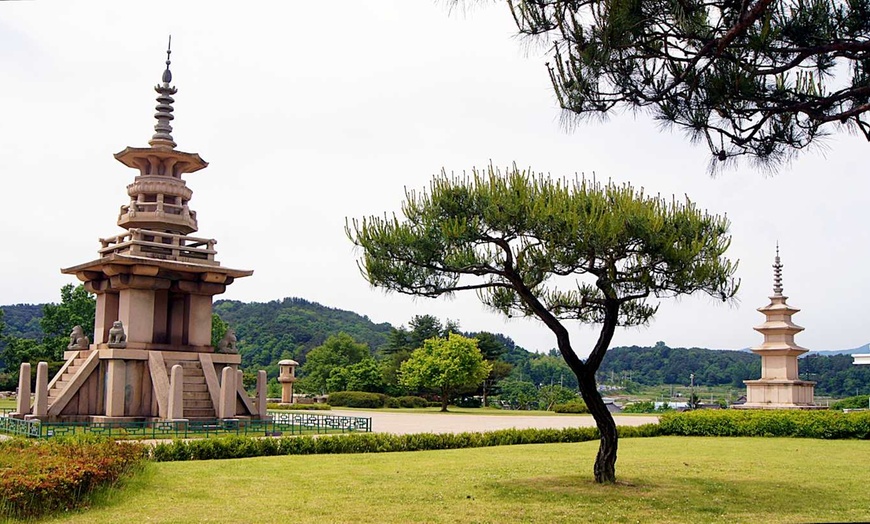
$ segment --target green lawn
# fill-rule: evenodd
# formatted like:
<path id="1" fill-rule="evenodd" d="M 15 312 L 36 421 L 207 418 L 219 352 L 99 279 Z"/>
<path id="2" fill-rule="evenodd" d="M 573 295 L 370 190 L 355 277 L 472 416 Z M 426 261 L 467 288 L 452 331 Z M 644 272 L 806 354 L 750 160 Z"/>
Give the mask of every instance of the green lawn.
<path id="1" fill-rule="evenodd" d="M 5 399 L 0 399 L 0 409 L 13 409 L 17 407 L 16 402 L 15 400 Z"/>
<path id="2" fill-rule="evenodd" d="M 617 485 L 600 486 L 591 482 L 591 467 L 598 443 L 534 445 L 407 453 L 275 457 L 234 460 L 150 464 L 143 474 L 87 512 L 59 517 L 51 522 L 160 522 L 429 523 L 539 522 L 544 523 L 608 522 L 794 522 L 865 521 L 870 519 L 867 491 L 870 475 L 866 464 L 870 443 L 863 441 L 831 441 L 795 439 L 663 437 L 621 440 Z"/>

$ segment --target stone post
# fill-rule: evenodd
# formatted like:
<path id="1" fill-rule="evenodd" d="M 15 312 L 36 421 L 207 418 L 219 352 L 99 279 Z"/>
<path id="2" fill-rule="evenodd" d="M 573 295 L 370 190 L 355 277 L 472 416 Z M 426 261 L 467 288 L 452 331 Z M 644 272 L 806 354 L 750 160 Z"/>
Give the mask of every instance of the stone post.
<path id="1" fill-rule="evenodd" d="M 177 364 L 171 367 L 170 384 L 170 389 L 168 403 L 168 418 L 172 420 L 178 420 L 183 419 L 183 387 L 184 377 L 183 366 Z"/>
<path id="2" fill-rule="evenodd" d="M 225 366 L 221 373 L 220 396 L 218 415 L 219 419 L 230 419 L 235 417 L 235 411 L 237 390 L 235 382 L 236 380 L 236 372 L 231 366 Z"/>
<path id="3" fill-rule="evenodd" d="M 31 365 L 27 362 L 23 362 L 20 367 L 19 384 L 17 402 L 17 408 L 16 415 L 22 418 L 30 413 L 31 391 Z"/>
<path id="4" fill-rule="evenodd" d="M 259 370 L 257 374 L 256 392 L 255 405 L 257 413 L 260 419 L 265 419 L 267 416 L 267 374 L 265 370 Z"/>
<path id="5" fill-rule="evenodd" d="M 109 360 L 106 381 L 106 417 L 123 417 L 125 406 L 126 366 L 125 360 Z"/>
<path id="6" fill-rule="evenodd" d="M 35 398 L 33 408 L 33 415 L 37 418 L 45 417 L 47 415 L 48 403 L 48 366 L 47 362 L 39 362 L 37 366 Z"/>

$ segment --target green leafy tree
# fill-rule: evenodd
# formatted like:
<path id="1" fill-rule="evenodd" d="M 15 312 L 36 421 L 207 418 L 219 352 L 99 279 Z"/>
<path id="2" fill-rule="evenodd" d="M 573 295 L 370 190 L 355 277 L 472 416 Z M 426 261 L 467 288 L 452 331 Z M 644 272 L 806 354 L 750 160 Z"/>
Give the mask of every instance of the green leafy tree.
<path id="1" fill-rule="evenodd" d="M 510 375 L 513 367 L 510 363 L 497 360 L 489 361 L 491 365 L 491 371 L 483 382 L 482 391 L 482 406 L 485 407 L 488 405 L 488 398 L 492 390 L 498 387 L 499 383 Z"/>
<path id="2" fill-rule="evenodd" d="M 41 344 L 45 346 L 44 356 L 55 361 L 62 360 L 63 353 L 69 344 L 69 335 L 73 327 L 77 325 L 81 326 L 92 341 L 95 316 L 96 298 L 81 285 L 75 286 L 68 284 L 61 288 L 61 302 L 57 304 L 46 304 L 43 308 L 43 316 L 39 323 L 45 335 Z"/>
<path id="3" fill-rule="evenodd" d="M 492 366 L 484 360 L 475 340 L 452 333 L 446 338 L 432 338 L 424 341 L 423 346 L 412 353 L 409 359 L 401 365 L 399 378 L 402 385 L 411 388 L 436 390 L 441 394 L 441 411 L 446 413 L 451 394 L 459 389 L 478 385 L 488 376 Z"/>
<path id="4" fill-rule="evenodd" d="M 651 319 L 658 308 L 649 299 L 704 292 L 727 301 L 736 291 L 735 266 L 723 256 L 730 242 L 727 219 L 702 212 L 691 202 L 649 197 L 631 187 L 580 180 L 555 180 L 513 168 L 503 175 L 492 166 L 484 172 L 474 170 L 471 175 L 456 179 L 443 173 L 432 181 L 430 191 L 408 192 L 402 207 L 404 219 L 373 216 L 348 224 L 348 236 L 364 252 L 360 264 L 369 283 L 390 291 L 432 297 L 473 290 L 488 307 L 508 315 L 539 318 L 554 333 L 560 354 L 578 379 L 581 393 L 598 427 L 602 438 L 594 469 L 597 482 L 614 482 L 617 447 L 616 426 L 596 387 L 595 374 L 610 344 L 616 327 L 643 325 Z M 565 321 L 601 324 L 600 336 L 585 361 L 576 356 Z"/>
<path id="5" fill-rule="evenodd" d="M 302 377 L 300 381 L 300 388 L 310 392 L 323 393 L 330 391 L 327 382 L 334 370 L 347 367 L 360 362 L 364 359 L 370 357 L 369 348 L 365 343 L 358 343 L 349 335 L 344 332 L 330 337 L 320 346 L 314 348 L 308 353 L 306 362 L 300 369 Z"/>
<path id="6" fill-rule="evenodd" d="M 499 399 L 504 402 L 514 409 L 525 410 L 529 409 L 538 402 L 538 391 L 534 384 L 527 381 L 509 380 L 502 383 L 500 389 Z"/>
<path id="7" fill-rule="evenodd" d="M 217 313 L 213 313 L 212 316 L 211 345 L 216 348 L 219 342 L 223 339 L 230 327 L 228 323 L 221 318 Z"/>
<path id="8" fill-rule="evenodd" d="M 551 411 L 554 405 L 567 403 L 578 399 L 578 393 L 575 391 L 556 384 L 541 387 L 538 393 L 538 400 L 540 409 L 547 411 Z"/>
<path id="9" fill-rule="evenodd" d="M 860 132 L 870 141 L 870 125 L 865 114 L 870 108 L 870 8 L 865 0 L 743 0 L 683 0 L 676 2 L 634 0 L 506 0 L 520 34 L 542 40 L 547 45 L 551 59 L 547 66 L 556 97 L 570 120 L 584 120 L 626 110 L 647 110 L 666 127 L 675 126 L 685 131 L 692 142 L 706 142 L 712 153 L 712 169 L 719 163 L 745 154 L 763 166 L 774 168 L 838 127 Z"/>

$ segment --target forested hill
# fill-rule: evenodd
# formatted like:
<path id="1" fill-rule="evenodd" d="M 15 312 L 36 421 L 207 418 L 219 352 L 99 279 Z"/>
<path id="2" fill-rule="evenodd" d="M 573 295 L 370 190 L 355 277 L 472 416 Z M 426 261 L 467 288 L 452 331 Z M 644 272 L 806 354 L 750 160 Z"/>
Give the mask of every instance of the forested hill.
<path id="1" fill-rule="evenodd" d="M 265 303 L 247 303 L 226 300 L 216 301 L 214 311 L 235 330 L 239 343 L 240 352 L 243 356 L 243 366 L 261 368 L 275 364 L 283 358 L 291 358 L 303 362 L 308 351 L 321 344 L 331 335 L 344 332 L 350 335 L 357 341 L 367 343 L 372 351 L 385 343 L 392 327 L 389 323 L 374 324 L 368 317 L 352 312 L 331 308 L 299 298 L 286 298 Z"/>
<path id="2" fill-rule="evenodd" d="M 607 380 L 610 373 L 619 376 L 630 373 L 630 380 L 643 385 L 674 384 L 689 383 L 689 373 L 694 373 L 696 383 L 708 385 L 731 385 L 735 387 L 743 387 L 742 380 L 760 377 L 760 357 L 750 352 L 725 350 L 713 350 L 701 348 L 671 348 L 659 341 L 654 347 L 619 347 L 611 349 L 604 358 L 601 369 L 602 379 Z"/>
<path id="3" fill-rule="evenodd" d="M 286 298 L 265 303 L 247 303 L 223 300 L 215 303 L 214 311 L 236 331 L 245 369 L 268 369 L 271 375 L 277 374 L 277 362 L 283 358 L 292 358 L 303 363 L 308 351 L 322 344 L 330 335 L 345 331 L 357 341 L 367 343 L 372 353 L 385 344 L 393 327 L 387 323 L 375 324 L 368 317 L 352 312 L 331 308 L 299 298 Z M 608 351 L 598 374 L 599 383 L 621 385 L 631 382 L 644 385 L 675 384 L 689 384 L 689 374 L 694 372 L 697 385 L 730 385 L 737 388 L 744 387 L 743 380 L 759 378 L 760 374 L 760 357 L 745 351 L 712 350 L 700 348 L 671 348 L 661 342 L 652 347 L 615 347 Z M 870 386 L 870 366 L 853 366 L 851 356 L 819 353 L 800 359 L 801 378 L 817 381 L 817 394 L 844 396 L 866 391 Z M 575 379 L 558 353 L 532 353 L 514 344 L 512 340 L 499 334 L 494 334 L 498 342 L 506 348 L 501 359 L 513 365 L 515 378 L 539 384 L 561 383 L 574 388 Z M 11 306 L 0 306 L 4 313 L 6 328 L 2 335 L 39 340 L 43 336 L 39 321 L 42 316 L 43 305 L 20 304 Z M 0 373 L 2 369 L 3 340 L 0 336 Z"/>

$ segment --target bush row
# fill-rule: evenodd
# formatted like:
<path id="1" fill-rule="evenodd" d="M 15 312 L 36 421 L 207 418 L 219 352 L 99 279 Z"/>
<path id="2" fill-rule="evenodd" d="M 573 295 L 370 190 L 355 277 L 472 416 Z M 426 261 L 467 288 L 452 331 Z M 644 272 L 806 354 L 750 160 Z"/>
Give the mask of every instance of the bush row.
<path id="1" fill-rule="evenodd" d="M 32 518 L 48 512 L 73 509 L 83 502 L 93 490 L 111 485 L 123 476 L 140 467 L 147 455 L 147 446 L 133 442 L 118 442 L 89 436 L 72 439 L 41 441 L 17 439 L 0 442 L 0 515 L 13 518 Z"/>
<path id="2" fill-rule="evenodd" d="M 272 403 L 267 403 L 267 409 L 274 410 L 329 410 L 332 408 L 327 404 L 320 403 L 308 404 L 300 404 L 296 403 L 292 404 Z"/>
<path id="3" fill-rule="evenodd" d="M 556 404 L 552 407 L 552 411 L 559 413 L 584 414 L 589 413 L 588 408 L 585 403 L 581 400 L 576 400 L 571 402 Z"/>
<path id="4" fill-rule="evenodd" d="M 388 397 L 385 394 L 353 391 L 341 391 L 339 392 L 333 392 L 328 395 L 328 404 L 332 406 L 362 408 L 383 408 Z"/>
<path id="5" fill-rule="evenodd" d="M 269 439 L 236 436 L 188 441 L 177 440 L 170 443 L 159 443 L 152 449 L 151 458 L 156 461 L 175 461 L 221 459 L 282 455 L 370 453 L 453 449 L 523 444 L 581 442 L 598 439 L 597 428 L 581 428 L 551 429 L 511 429 L 480 433 L 439 434 L 427 433 L 400 435 L 381 433 L 366 433 L 326 436 L 304 436 Z M 638 427 L 620 427 L 619 431 L 620 437 L 640 437 L 657 436 L 659 432 L 655 423 Z"/>
<path id="6" fill-rule="evenodd" d="M 399 397 L 390 397 L 386 399 L 385 407 L 390 408 L 422 408 L 429 407 L 430 403 L 424 398 L 417 396 L 403 396 Z"/>
<path id="7" fill-rule="evenodd" d="M 870 439 L 870 411 L 847 413 L 835 411 L 769 410 L 700 410 L 680 413 L 665 413 L 658 419 L 662 435 L 709 436 L 737 436 L 792 437 L 831 439 Z"/>
<path id="8" fill-rule="evenodd" d="M 332 406 L 341 407 L 368 408 L 423 408 L 432 405 L 426 399 L 416 396 L 412 396 L 390 397 L 384 394 L 353 391 L 331 392 L 328 397 L 328 404 Z M 439 402 L 434 405 L 440 406 Z"/>

